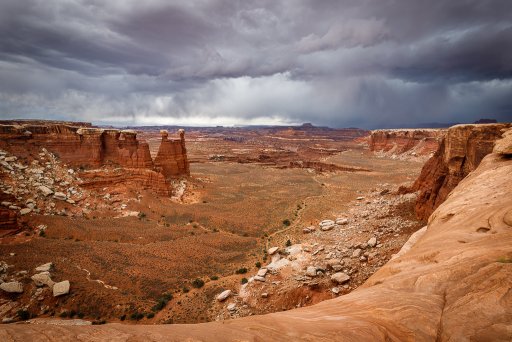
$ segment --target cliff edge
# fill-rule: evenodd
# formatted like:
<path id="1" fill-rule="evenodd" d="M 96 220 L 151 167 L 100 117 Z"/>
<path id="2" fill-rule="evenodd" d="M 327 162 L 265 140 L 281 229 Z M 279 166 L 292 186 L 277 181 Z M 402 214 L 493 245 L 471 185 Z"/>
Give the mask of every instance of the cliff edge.
<path id="1" fill-rule="evenodd" d="M 0 330 L 0 339 L 11 341 L 40 340 L 121 340 L 186 341 L 360 341 L 512 341 L 512 236 L 512 143 L 509 130 L 494 152 L 483 158 L 476 169 L 457 185 L 446 200 L 434 212 L 423 235 L 405 253 L 389 262 L 370 278 L 363 286 L 347 295 L 312 306 L 289 311 L 228 321 L 191 325 L 164 325 L 152 326 L 109 324 L 101 326 L 72 326 L 37 324 L 16 324 L 4 326 Z"/>
<path id="2" fill-rule="evenodd" d="M 470 124 L 466 125 L 457 125 L 450 128 L 441 142 L 436 152 L 425 164 L 420 175 L 409 191 L 420 191 L 415 208 L 418 218 L 426 220 L 439 205 L 445 201 L 449 194 L 457 185 L 463 179 L 471 172 L 477 168 L 483 158 L 492 151 L 496 141 L 501 138 L 503 131 L 512 126 L 511 124 Z"/>

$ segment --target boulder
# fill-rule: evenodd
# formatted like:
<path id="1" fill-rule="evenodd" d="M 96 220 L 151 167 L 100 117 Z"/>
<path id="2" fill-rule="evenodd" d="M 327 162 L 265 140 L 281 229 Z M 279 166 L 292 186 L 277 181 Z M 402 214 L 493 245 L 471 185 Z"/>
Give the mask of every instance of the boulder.
<path id="1" fill-rule="evenodd" d="M 319 225 L 321 229 L 321 230 L 325 231 L 334 228 L 335 224 L 336 223 L 332 220 L 324 220 L 320 222 Z"/>
<path id="2" fill-rule="evenodd" d="M 53 198 L 64 201 L 68 198 L 67 197 L 64 193 L 60 192 L 56 192 L 53 196 Z"/>
<path id="3" fill-rule="evenodd" d="M 337 272 L 331 276 L 331 281 L 337 284 L 342 284 L 347 282 L 350 280 L 350 276 L 342 272 Z"/>
<path id="4" fill-rule="evenodd" d="M 264 282 L 266 281 L 265 277 L 259 276 L 257 275 L 252 278 L 256 281 Z"/>
<path id="5" fill-rule="evenodd" d="M 376 237 L 373 237 L 369 239 L 367 243 L 368 246 L 371 247 L 375 247 L 377 245 L 377 241 Z"/>
<path id="6" fill-rule="evenodd" d="M 236 303 L 231 303 L 227 306 L 227 310 L 231 312 L 236 311 Z"/>
<path id="7" fill-rule="evenodd" d="M 363 251 L 359 248 L 355 249 L 352 255 L 352 257 L 356 258 L 360 257 L 360 256 L 362 252 Z"/>
<path id="8" fill-rule="evenodd" d="M 0 285 L 0 289 L 6 292 L 11 293 L 23 293 L 23 284 L 17 281 L 12 281 L 10 282 L 5 282 L 1 284 Z"/>
<path id="9" fill-rule="evenodd" d="M 278 251 L 280 249 L 277 247 L 272 247 L 270 248 L 269 248 L 267 252 L 268 252 L 269 255 L 272 255 Z"/>
<path id="10" fill-rule="evenodd" d="M 49 188 L 43 185 L 42 185 L 38 187 L 38 189 L 43 195 L 47 197 L 48 196 L 53 194 L 54 192 Z"/>
<path id="11" fill-rule="evenodd" d="M 349 220 L 346 218 L 337 218 L 335 222 L 336 224 L 341 225 L 345 225 L 349 223 Z"/>
<path id="12" fill-rule="evenodd" d="M 50 262 L 39 266 L 35 268 L 36 271 L 41 272 L 48 272 L 53 268 L 53 264 L 54 263 Z"/>
<path id="13" fill-rule="evenodd" d="M 258 271 L 257 276 L 264 277 L 265 277 L 268 271 L 266 268 L 262 268 Z"/>
<path id="14" fill-rule="evenodd" d="M 49 272 L 44 272 L 33 275 L 31 278 L 38 287 L 45 286 L 45 285 L 50 287 L 54 286 L 55 282 L 51 279 Z"/>
<path id="15" fill-rule="evenodd" d="M 22 209 L 21 209 L 19 213 L 21 214 L 19 215 L 23 215 L 21 216 L 29 214 L 32 210 L 31 208 L 24 208 Z"/>
<path id="16" fill-rule="evenodd" d="M 312 277 L 316 277 L 317 273 L 315 272 L 317 272 L 317 268 L 313 266 L 308 266 L 306 270 L 306 275 Z"/>
<path id="17" fill-rule="evenodd" d="M 224 301 L 225 300 L 229 297 L 231 296 L 232 292 L 231 290 L 225 290 L 217 296 L 217 300 L 220 302 Z"/>
<path id="18" fill-rule="evenodd" d="M 55 297 L 63 295 L 68 294 L 70 289 L 70 282 L 67 280 L 60 282 L 54 284 L 53 289 L 53 296 Z"/>

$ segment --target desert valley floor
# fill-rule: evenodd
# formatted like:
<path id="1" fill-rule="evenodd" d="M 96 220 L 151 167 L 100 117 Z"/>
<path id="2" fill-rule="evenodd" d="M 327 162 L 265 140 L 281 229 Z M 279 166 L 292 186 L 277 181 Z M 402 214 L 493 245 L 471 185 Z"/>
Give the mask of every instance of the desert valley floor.
<path id="1" fill-rule="evenodd" d="M 170 179 L 171 192 L 167 194 L 154 190 L 140 172 L 110 164 L 94 169 L 70 166 L 45 148 L 15 155 L 16 145 L 7 143 L 1 154 L 3 169 L 2 190 L 12 198 L 1 205 L 20 212 L 18 229 L 4 229 L 0 242 L 1 277 L 7 289 L 0 294 L 0 315 L 4 323 L 28 320 L 33 323 L 58 322 L 77 325 L 115 323 L 132 324 L 173 324 L 224 321 L 242 317 L 292 310 L 346 295 L 361 286 L 367 287 L 380 282 L 364 282 L 395 256 L 415 232 L 424 233 L 428 216 L 469 170 L 462 164 L 457 172 L 438 164 L 456 157 L 450 149 L 461 142 L 480 153 L 469 152 L 475 168 L 483 157 L 490 152 L 506 125 L 487 125 L 464 126 L 447 130 L 362 131 L 321 129 L 305 125 L 292 129 L 197 129 L 186 132 L 186 149 L 191 174 Z M 160 154 L 161 135 L 157 129 L 147 128 L 138 132 L 138 139 L 147 141 L 152 158 Z M 71 286 L 64 295 L 55 292 L 56 284 L 67 280 Z M 53 196 L 41 194 L 51 184 Z M 124 171 L 132 181 L 119 180 Z M 436 253 L 425 257 L 427 263 L 435 259 Z M 11 290 L 18 283 L 22 291 Z M 439 193 L 432 197 L 432 187 Z"/>
<path id="2" fill-rule="evenodd" d="M 30 227 L 46 227 L 43 236 L 31 230 L 3 238 L 0 259 L 13 266 L 8 272 L 21 272 L 49 262 L 53 263 L 52 279 L 69 279 L 73 289 L 68 297 L 57 299 L 38 293 L 44 300 L 31 300 L 33 294 L 24 292 L 20 301 L 29 304 L 30 311 L 42 316 L 65 317 L 67 313 L 94 320 L 193 323 L 285 310 L 312 304 L 350 291 L 359 285 L 401 247 L 411 234 L 423 225 L 413 215 L 414 195 L 396 195 L 398 187 L 412 183 L 420 172 L 424 158 L 396 158 L 375 155 L 363 141 L 325 139 L 320 131 L 307 137 L 288 137 L 278 132 L 275 136 L 251 137 L 250 142 L 226 139 L 226 134 L 191 133 L 187 135 L 188 157 L 191 161 L 191 176 L 177 181 L 177 187 L 183 187 L 181 198 L 155 195 L 152 191 L 123 185 L 94 188 L 82 202 L 88 202 L 87 210 L 69 215 L 32 215 L 25 220 Z M 285 251 L 287 243 L 297 247 L 304 256 L 298 265 L 268 274 L 265 282 L 252 281 L 244 286 L 250 294 L 236 301 L 237 309 L 226 310 L 227 303 L 215 301 L 216 296 L 227 288 L 239 294 L 242 279 L 249 279 L 259 271 L 255 264 L 266 265 L 272 261 L 266 250 L 275 246 Z M 309 277 L 303 273 L 307 266 L 318 266 L 324 273 L 327 259 L 345 259 L 344 268 L 351 273 L 353 280 L 334 294 L 329 277 L 324 275 Z M 379 248 L 367 249 L 365 261 L 352 256 L 353 250 L 373 237 L 378 232 Z M 348 224 L 330 231 L 322 231 L 318 226 L 321 220 L 347 218 Z M 144 133 L 154 155 L 160 144 L 158 131 Z M 166 293 L 174 298 L 151 318 L 146 317 Z M 315 167 L 290 167 L 290 161 L 298 158 L 317 161 Z M 196 278 L 205 283 L 200 289 L 193 286 Z M 312 226 L 319 228 L 306 235 L 303 229 Z M 134 313 L 145 314 L 144 318 L 130 319 Z M 64 166 L 56 160 L 54 168 Z M 279 145 L 272 142 L 277 136 Z"/>

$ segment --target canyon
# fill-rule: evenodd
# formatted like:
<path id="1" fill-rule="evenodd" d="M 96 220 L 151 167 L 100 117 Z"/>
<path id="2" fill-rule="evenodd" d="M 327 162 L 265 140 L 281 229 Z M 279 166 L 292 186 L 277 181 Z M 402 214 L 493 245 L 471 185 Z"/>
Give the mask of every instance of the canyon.
<path id="1" fill-rule="evenodd" d="M 0 312 L 11 307 L 13 297 L 34 312 L 41 306 L 32 296 L 31 281 L 18 273 L 49 261 L 28 251 L 37 250 L 53 259 L 52 280 L 70 279 L 71 294 L 53 299 L 41 295 L 41 302 L 50 308 L 26 325 L 13 324 L 2 326 L 0 337 L 12 340 L 43 339 L 52 340 L 98 339 L 145 340 L 277 340 L 389 341 L 510 340 L 511 304 L 511 199 L 510 173 L 512 169 L 511 124 L 460 125 L 444 130 L 334 130 L 305 125 L 291 128 L 231 129 L 189 129 L 186 150 L 182 131 L 169 145 L 168 132 L 155 129 L 137 130 L 147 143 L 137 140 L 134 131 L 102 132 L 99 146 L 109 146 L 88 164 L 76 163 L 81 157 L 62 157 L 70 147 L 51 150 L 48 135 L 37 136 L 26 122 L 21 129 L 6 128 L 1 148 L 5 150 L 3 159 L 16 155 L 18 159 L 7 164 L 20 163 L 26 175 L 37 169 L 32 160 L 48 161 L 54 170 L 51 177 L 64 180 L 77 188 L 76 204 L 56 201 L 57 208 L 45 207 L 35 198 L 40 212 L 17 217 L 25 227 L 22 233 L 2 239 L 0 258 L 10 264 L 3 278 L 21 281 L 27 293 L 0 298 Z M 164 292 L 170 295 L 161 309 L 141 321 L 152 326 L 125 324 L 118 317 L 143 312 Z M 65 132 L 69 141 L 76 141 L 75 134 L 97 128 L 65 128 L 50 129 Z M 86 320 L 51 319 L 55 315 L 69 315 L 71 309 L 84 315 Z M 20 139 L 28 139 L 32 153 L 22 152 Z M 19 193 L 4 193 L 6 202 L 15 201 Z M 4 172 L 2 183 L 19 182 Z M 43 224 L 46 237 L 32 235 L 31 230 L 40 231 Z M 86 282 L 76 267 L 87 270 Z M 4 220 L 6 228 L 11 222 L 7 213 Z M 112 269 L 112 265 L 122 265 L 123 271 Z M 48 152 L 40 155 L 43 141 Z M 91 305 L 101 299 L 105 305 Z M 181 196 L 173 199 L 179 187 Z M 178 324 L 208 322 L 192 325 Z"/>
<path id="2" fill-rule="evenodd" d="M 443 138 L 433 157 L 429 159 L 423 168 L 421 174 L 408 191 L 413 192 L 420 191 L 415 210 L 419 218 L 427 219 L 438 206 L 445 201 L 449 194 L 457 185 L 463 179 L 471 172 L 477 168 L 483 158 L 488 154 L 492 152 L 495 142 L 500 139 L 504 131 L 510 128 L 511 124 L 483 124 L 481 125 L 458 125 L 451 127 Z"/>
<path id="3" fill-rule="evenodd" d="M 371 132 L 367 139 L 370 150 L 378 153 L 382 155 L 387 155 L 393 157 L 406 158 L 419 158 L 422 160 L 426 160 L 437 150 L 442 139 L 446 132 L 444 129 L 392 129 L 390 130 L 375 130 Z"/>

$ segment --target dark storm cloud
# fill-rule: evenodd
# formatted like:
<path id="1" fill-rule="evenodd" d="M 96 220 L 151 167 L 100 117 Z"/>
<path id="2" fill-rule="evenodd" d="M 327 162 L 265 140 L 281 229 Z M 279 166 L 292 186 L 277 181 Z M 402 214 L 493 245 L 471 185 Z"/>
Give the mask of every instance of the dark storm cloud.
<path id="1" fill-rule="evenodd" d="M 301 123 L 307 121 L 335 126 L 357 125 L 367 127 L 435 121 L 471 121 L 484 116 L 510 121 L 512 113 L 512 3 L 508 0 L 450 0 L 442 1 L 376 0 L 229 1 L 225 0 L 169 1 L 117 1 L 69 0 L 65 1 L 10 0 L 0 3 L 0 117 L 35 117 L 89 120 L 99 123 L 134 124 L 170 123 L 199 124 Z"/>

